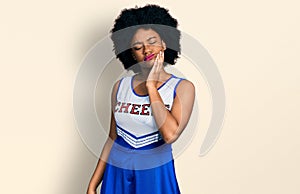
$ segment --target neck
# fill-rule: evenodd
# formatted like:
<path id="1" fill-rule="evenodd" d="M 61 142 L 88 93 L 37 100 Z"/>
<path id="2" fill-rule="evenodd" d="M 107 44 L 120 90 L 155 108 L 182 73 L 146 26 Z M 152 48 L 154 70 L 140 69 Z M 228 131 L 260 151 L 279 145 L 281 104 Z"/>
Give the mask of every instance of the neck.
<path id="1" fill-rule="evenodd" d="M 141 68 L 141 71 L 137 74 L 139 74 L 139 79 L 144 80 L 144 81 L 147 80 L 148 77 L 151 70 L 152 69 Z M 164 79 L 164 77 L 166 77 L 168 73 L 167 73 L 163 68 L 160 72 L 159 76 L 158 81 L 160 81 Z"/>

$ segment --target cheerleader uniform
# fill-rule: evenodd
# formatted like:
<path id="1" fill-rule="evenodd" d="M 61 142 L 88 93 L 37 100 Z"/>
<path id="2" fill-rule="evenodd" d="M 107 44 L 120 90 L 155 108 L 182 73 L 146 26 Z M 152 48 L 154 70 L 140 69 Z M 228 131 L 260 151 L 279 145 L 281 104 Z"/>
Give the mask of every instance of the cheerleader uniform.
<path id="1" fill-rule="evenodd" d="M 150 100 L 148 95 L 140 95 L 135 92 L 133 88 L 133 80 L 134 76 L 130 76 L 121 78 L 116 96 L 117 102 L 114 112 L 114 116 L 116 121 L 116 127 L 117 137 L 111 149 L 103 177 L 101 189 L 101 194 L 179 194 L 180 192 L 177 181 L 175 171 L 171 145 L 165 143 L 157 127 L 153 116 L 151 112 Z M 184 79 L 171 74 L 171 77 L 162 84 L 158 89 L 158 91 L 164 103 L 166 108 L 170 111 L 172 107 L 173 101 L 176 95 L 176 89 L 180 81 Z"/>

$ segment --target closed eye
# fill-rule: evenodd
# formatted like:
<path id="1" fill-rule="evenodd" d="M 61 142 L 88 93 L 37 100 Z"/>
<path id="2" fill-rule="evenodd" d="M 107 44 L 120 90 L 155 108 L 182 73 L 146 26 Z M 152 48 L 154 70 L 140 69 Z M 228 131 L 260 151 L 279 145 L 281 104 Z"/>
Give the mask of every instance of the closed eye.
<path id="1" fill-rule="evenodd" d="M 153 37 L 151 37 L 147 39 L 148 43 L 151 44 L 155 44 L 157 41 L 155 36 Z"/>
<path id="2" fill-rule="evenodd" d="M 134 50 L 139 50 L 143 47 L 133 47 Z"/>
<path id="3" fill-rule="evenodd" d="M 149 44 L 154 44 L 158 41 L 150 41 Z"/>

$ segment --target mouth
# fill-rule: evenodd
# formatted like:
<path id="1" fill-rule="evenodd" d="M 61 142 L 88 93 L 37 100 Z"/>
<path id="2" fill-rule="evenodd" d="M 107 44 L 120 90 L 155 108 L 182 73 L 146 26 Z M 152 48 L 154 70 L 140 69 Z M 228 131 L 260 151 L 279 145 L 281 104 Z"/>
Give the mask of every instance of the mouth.
<path id="1" fill-rule="evenodd" d="M 144 58 L 144 61 L 148 61 L 154 58 L 154 54 L 151 54 L 147 56 Z"/>

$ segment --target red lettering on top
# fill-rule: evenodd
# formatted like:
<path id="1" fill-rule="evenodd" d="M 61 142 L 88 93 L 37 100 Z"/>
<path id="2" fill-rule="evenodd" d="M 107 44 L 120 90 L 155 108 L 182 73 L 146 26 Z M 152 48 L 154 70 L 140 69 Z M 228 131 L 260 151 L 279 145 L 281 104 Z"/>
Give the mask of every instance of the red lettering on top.
<path id="1" fill-rule="evenodd" d="M 122 102 L 117 102 L 117 104 L 116 104 L 114 112 L 117 112 L 119 109 L 118 105 L 119 107 L 121 103 Z"/>
<path id="2" fill-rule="evenodd" d="M 114 112 L 135 114 L 138 115 L 138 114 L 143 115 L 149 115 L 153 116 L 153 114 L 151 110 L 151 104 L 133 104 L 125 102 L 117 102 Z M 170 106 L 169 104 L 165 104 L 166 110 L 167 108 L 170 112 Z M 132 106 L 129 113 L 129 111 L 130 105 L 132 105 Z"/>
<path id="3" fill-rule="evenodd" d="M 148 109 L 150 105 L 151 104 L 144 104 L 143 103 L 142 108 L 140 115 L 149 115 L 150 111 Z M 146 110 L 147 112 L 145 112 Z M 147 110 L 148 110 L 149 111 L 147 111 Z"/>
<path id="4" fill-rule="evenodd" d="M 119 110 L 119 112 L 122 112 L 122 108 L 123 109 L 125 109 L 125 111 L 123 111 L 124 113 L 128 113 L 129 105 L 130 107 L 131 103 L 127 103 L 123 102 Z"/>
<path id="5" fill-rule="evenodd" d="M 132 104 L 132 106 L 130 114 L 139 114 L 139 111 L 135 111 L 138 109 L 135 109 L 141 107 L 141 105 L 139 104 Z"/>

